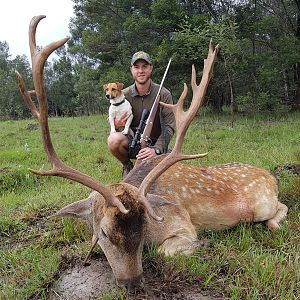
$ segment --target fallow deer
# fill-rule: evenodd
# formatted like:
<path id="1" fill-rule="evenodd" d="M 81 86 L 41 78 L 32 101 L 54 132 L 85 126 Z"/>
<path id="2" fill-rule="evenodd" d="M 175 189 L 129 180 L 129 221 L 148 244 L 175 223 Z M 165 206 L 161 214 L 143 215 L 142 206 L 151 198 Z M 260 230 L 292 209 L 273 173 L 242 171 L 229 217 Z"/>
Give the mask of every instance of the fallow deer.
<path id="1" fill-rule="evenodd" d="M 203 74 L 200 84 L 196 85 L 196 73 L 193 65 L 191 85 L 192 85 L 193 96 L 190 108 L 183 112 L 183 102 L 187 95 L 187 85 L 176 105 L 167 105 L 174 112 L 176 120 L 176 139 L 174 148 L 169 155 L 147 161 L 134 168 L 124 181 L 116 184 L 104 185 L 93 178 L 67 166 L 59 158 L 52 144 L 48 124 L 48 108 L 44 85 L 44 66 L 47 59 L 52 52 L 67 42 L 68 37 L 52 43 L 38 51 L 36 47 L 35 34 L 38 23 L 46 16 L 37 16 L 32 19 L 29 28 L 29 40 L 32 63 L 32 72 L 35 91 L 28 91 L 20 74 L 16 72 L 21 93 L 32 113 L 38 119 L 41 129 L 44 148 L 53 168 L 49 170 L 31 170 L 34 174 L 64 177 L 82 184 L 94 190 L 87 198 L 66 206 L 55 214 L 60 217 L 69 216 L 85 219 L 90 224 L 93 231 L 93 244 L 98 243 L 109 261 L 118 284 L 131 288 L 139 287 L 143 285 L 142 251 L 144 242 L 158 243 L 159 251 L 169 256 L 179 252 L 190 254 L 202 244 L 197 238 L 196 230 L 206 228 L 216 229 L 229 228 L 241 222 L 251 222 L 266 221 L 268 228 L 277 229 L 280 221 L 287 215 L 287 207 L 278 201 L 276 181 L 268 171 L 241 164 L 232 164 L 204 167 L 195 167 L 177 163 L 181 160 L 203 157 L 207 154 L 183 155 L 181 149 L 185 134 L 203 101 L 212 73 L 219 46 L 214 47 L 210 42 L 208 55 L 204 62 Z M 31 98 L 32 93 L 37 97 L 38 109 Z"/>

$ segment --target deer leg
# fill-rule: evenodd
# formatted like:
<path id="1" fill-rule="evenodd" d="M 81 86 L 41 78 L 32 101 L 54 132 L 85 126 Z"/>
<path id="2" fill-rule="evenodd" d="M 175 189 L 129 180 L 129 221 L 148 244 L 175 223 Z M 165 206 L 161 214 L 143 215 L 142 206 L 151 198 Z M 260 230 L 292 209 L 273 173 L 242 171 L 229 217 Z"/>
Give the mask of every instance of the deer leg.
<path id="1" fill-rule="evenodd" d="M 279 202 L 278 209 L 274 217 L 270 219 L 266 222 L 267 227 L 271 230 L 276 230 L 280 228 L 279 222 L 283 220 L 282 219 L 286 217 L 288 211 L 288 207 L 285 205 Z"/>
<path id="2" fill-rule="evenodd" d="M 176 234 L 164 240 L 164 242 L 159 246 L 158 251 L 158 252 L 163 253 L 168 256 L 172 256 L 176 254 L 177 253 L 181 253 L 186 255 L 190 255 L 198 249 L 202 247 L 206 247 L 210 246 L 211 242 L 208 240 L 199 240 L 198 241 L 196 233 L 195 235 L 188 235 L 185 233 L 181 232 L 180 234 Z"/>
<path id="3" fill-rule="evenodd" d="M 91 264 L 87 262 L 91 254 L 99 239 L 99 238 L 94 235 L 93 234 L 92 240 L 92 244 L 91 248 L 88 253 L 83 263 L 83 266 L 88 266 Z"/>

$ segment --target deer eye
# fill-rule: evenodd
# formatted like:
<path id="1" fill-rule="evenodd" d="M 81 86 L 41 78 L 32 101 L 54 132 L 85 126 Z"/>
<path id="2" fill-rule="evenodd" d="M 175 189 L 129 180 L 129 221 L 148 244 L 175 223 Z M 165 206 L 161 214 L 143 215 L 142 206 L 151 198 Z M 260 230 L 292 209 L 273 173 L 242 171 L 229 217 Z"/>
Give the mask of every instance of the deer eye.
<path id="1" fill-rule="evenodd" d="M 101 232 L 104 237 L 107 238 L 108 238 L 108 237 L 105 231 L 101 228 Z"/>

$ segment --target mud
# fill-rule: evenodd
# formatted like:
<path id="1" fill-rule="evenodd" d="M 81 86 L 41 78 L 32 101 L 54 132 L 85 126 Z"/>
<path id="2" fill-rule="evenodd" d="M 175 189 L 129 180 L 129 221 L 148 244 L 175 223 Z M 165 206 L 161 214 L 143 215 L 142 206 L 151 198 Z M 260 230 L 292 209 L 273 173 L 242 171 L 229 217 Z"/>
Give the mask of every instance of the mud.
<path id="1" fill-rule="evenodd" d="M 64 271 L 61 275 L 59 279 L 53 287 L 50 295 L 49 300 L 75 300 L 86 299 L 90 300 L 95 299 L 101 299 L 104 293 L 115 291 L 119 289 L 114 282 L 114 277 L 108 263 L 104 258 L 99 259 L 93 259 L 90 266 L 84 267 L 78 262 L 72 267 Z M 225 296 L 216 294 L 210 291 L 202 291 L 199 282 L 188 284 L 185 280 L 181 281 L 170 281 L 167 276 L 163 276 L 159 273 L 155 274 L 149 270 L 145 270 L 145 290 L 137 292 L 133 294 L 126 293 L 124 300 L 159 300 L 157 299 L 172 300 L 182 299 L 189 300 L 216 300 L 227 299 Z"/>
<path id="2" fill-rule="evenodd" d="M 91 266 L 83 266 L 78 263 L 73 267 L 64 271 L 57 283 L 55 285 L 52 292 L 53 292 L 49 299 L 53 300 L 60 299 L 96 299 L 100 297 L 103 292 L 109 291 L 117 287 L 113 284 L 114 278 L 111 269 L 107 261 L 97 260 L 91 262 Z"/>

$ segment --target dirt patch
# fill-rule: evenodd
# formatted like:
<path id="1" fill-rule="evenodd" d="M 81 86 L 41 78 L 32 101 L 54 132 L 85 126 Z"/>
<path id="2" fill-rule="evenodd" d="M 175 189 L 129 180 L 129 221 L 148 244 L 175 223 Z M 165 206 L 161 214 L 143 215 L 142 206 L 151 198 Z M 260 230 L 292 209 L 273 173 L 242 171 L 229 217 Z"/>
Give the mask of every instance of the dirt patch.
<path id="1" fill-rule="evenodd" d="M 3 167 L 5 168 L 0 168 L 0 174 L 3 173 L 3 174 L 8 173 L 9 173 L 10 169 L 7 167 Z"/>
<path id="2" fill-rule="evenodd" d="M 117 287 L 113 284 L 114 278 L 111 269 L 107 261 L 101 260 L 92 260 L 91 265 L 86 267 L 82 266 L 79 262 L 74 266 L 66 270 L 61 274 L 60 278 L 53 288 L 53 292 L 49 299 L 51 300 L 62 299 L 97 299 L 103 292 L 108 291 Z"/>
<path id="3" fill-rule="evenodd" d="M 27 130 L 38 130 L 39 129 L 39 125 L 36 123 L 28 123 L 26 127 Z"/>
<path id="4" fill-rule="evenodd" d="M 295 165 L 290 165 L 278 166 L 275 168 L 274 173 L 278 176 L 280 173 L 285 172 L 286 172 L 293 175 L 300 176 L 300 164 L 293 164 Z"/>
<path id="5" fill-rule="evenodd" d="M 56 232 L 62 228 L 62 224 L 52 222 L 47 218 L 51 215 L 57 210 L 53 208 L 40 208 L 40 211 L 31 211 L 24 213 L 19 217 L 16 218 L 17 222 L 9 224 L 0 232 L 0 250 L 5 250 L 10 249 L 10 250 L 27 245 L 39 240 L 45 233 L 50 235 L 50 232 Z M 51 228 L 49 227 L 51 222 Z"/>
<path id="6" fill-rule="evenodd" d="M 66 300 L 97 299 L 101 299 L 102 294 L 118 290 L 118 288 L 115 284 L 114 277 L 110 267 L 105 258 L 101 257 L 100 259 L 90 259 L 91 265 L 84 268 L 79 261 L 71 267 L 65 270 L 61 275 L 59 279 L 53 287 L 48 300 L 55 300 L 62 299 Z M 226 296 L 201 289 L 201 284 L 198 280 L 192 283 L 187 283 L 186 280 L 180 280 L 177 278 L 174 280 L 165 274 L 160 274 L 160 272 L 153 272 L 152 267 L 148 268 L 146 263 L 146 268 L 144 273 L 145 279 L 145 290 L 137 292 L 134 294 L 126 294 L 123 299 L 130 300 L 175 300 L 179 299 L 190 300 L 219 300 L 227 299 Z"/>

